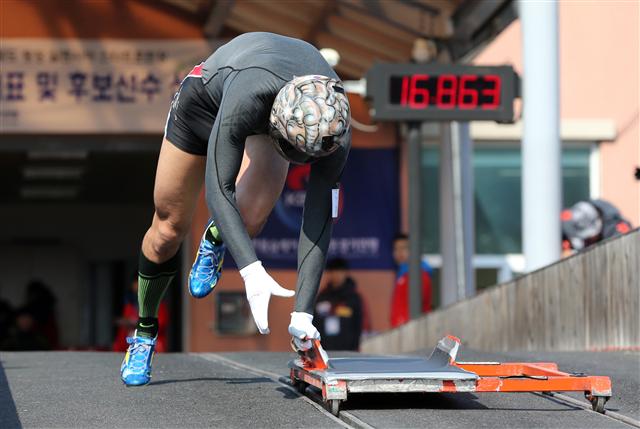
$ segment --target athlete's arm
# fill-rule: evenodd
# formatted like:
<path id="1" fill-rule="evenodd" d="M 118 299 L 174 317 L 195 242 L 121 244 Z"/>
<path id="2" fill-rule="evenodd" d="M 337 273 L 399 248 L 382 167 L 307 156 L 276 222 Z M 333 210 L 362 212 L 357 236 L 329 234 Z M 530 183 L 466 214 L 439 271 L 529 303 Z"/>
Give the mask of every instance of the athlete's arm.
<path id="1" fill-rule="evenodd" d="M 269 275 L 258 260 L 251 241 L 240 214 L 235 197 L 235 184 L 240 168 L 247 136 L 257 133 L 259 127 L 267 123 L 270 106 L 265 109 L 265 102 L 251 90 L 261 77 L 258 72 L 251 69 L 233 73 L 227 77 L 219 111 L 209 139 L 206 174 L 206 189 L 207 203 L 210 211 L 223 239 L 235 261 L 245 284 L 245 288 L 252 315 L 260 333 L 268 335 L 268 306 L 271 295 L 290 297 L 294 292 L 283 288 Z"/>
<path id="2" fill-rule="evenodd" d="M 235 197 L 235 185 L 242 161 L 246 138 L 254 132 L 255 124 L 262 113 L 256 110 L 259 105 L 247 91 L 249 71 L 234 72 L 227 77 L 219 110 L 209 138 L 205 182 L 208 207 L 224 241 L 240 270 L 258 260 L 251 241 L 240 214 Z"/>
<path id="3" fill-rule="evenodd" d="M 346 147 L 342 147 L 333 154 L 319 160 L 312 164 L 304 207 L 302 228 L 300 234 L 298 253 L 298 274 L 295 311 L 313 314 L 313 308 L 324 266 L 331 236 L 333 223 L 332 214 L 332 190 L 339 180 L 346 162 L 351 143 L 350 135 Z"/>

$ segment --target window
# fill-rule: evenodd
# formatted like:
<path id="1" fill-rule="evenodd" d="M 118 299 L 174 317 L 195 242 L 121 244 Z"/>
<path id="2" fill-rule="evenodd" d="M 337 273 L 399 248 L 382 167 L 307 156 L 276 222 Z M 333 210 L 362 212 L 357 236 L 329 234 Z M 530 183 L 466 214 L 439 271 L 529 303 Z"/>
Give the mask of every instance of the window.
<path id="1" fill-rule="evenodd" d="M 518 143 L 502 144 L 475 143 L 473 160 L 474 176 L 475 242 L 475 254 L 518 254 L 522 252 L 521 151 Z M 439 254 L 439 148 L 435 146 L 426 146 L 423 151 L 423 188 L 425 196 L 423 200 L 424 223 L 423 228 L 423 254 Z M 589 199 L 590 195 L 589 159 L 591 147 L 565 145 L 562 152 L 563 207 L 567 207 L 580 200 Z"/>
<path id="2" fill-rule="evenodd" d="M 477 268 L 474 270 L 476 289 L 479 290 L 494 285 L 500 282 L 499 273 L 499 268 Z M 440 285 L 441 281 L 441 261 L 433 269 L 431 280 L 432 280 L 432 309 L 439 308 L 441 303 L 440 299 L 441 291 Z"/>

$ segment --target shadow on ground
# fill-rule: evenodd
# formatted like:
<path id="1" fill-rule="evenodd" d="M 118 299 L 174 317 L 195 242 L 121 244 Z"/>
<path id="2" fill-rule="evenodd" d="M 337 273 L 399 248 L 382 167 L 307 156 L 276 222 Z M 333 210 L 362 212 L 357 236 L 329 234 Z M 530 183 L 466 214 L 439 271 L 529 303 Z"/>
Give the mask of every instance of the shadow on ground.
<path id="1" fill-rule="evenodd" d="M 274 383 L 271 379 L 264 377 L 242 378 L 235 378 L 213 377 L 200 377 L 198 378 L 176 379 L 163 380 L 159 381 L 153 381 L 148 385 L 149 387 L 167 384 L 182 383 L 198 382 L 203 381 L 225 381 L 229 384 L 245 384 L 268 383 Z"/>
<path id="2" fill-rule="evenodd" d="M 22 428 L 17 412 L 17 411 L 6 376 L 2 362 L 0 360 L 0 427 L 5 429 Z"/>

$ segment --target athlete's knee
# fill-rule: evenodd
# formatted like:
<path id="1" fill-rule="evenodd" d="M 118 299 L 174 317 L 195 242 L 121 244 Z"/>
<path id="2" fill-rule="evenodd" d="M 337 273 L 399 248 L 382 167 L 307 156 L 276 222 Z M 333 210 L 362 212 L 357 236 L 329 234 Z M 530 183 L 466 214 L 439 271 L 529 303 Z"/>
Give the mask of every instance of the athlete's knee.
<path id="1" fill-rule="evenodd" d="M 172 249 L 176 247 L 180 244 L 188 230 L 188 225 L 176 218 L 164 210 L 156 208 L 155 218 L 152 227 L 155 233 L 153 243 L 154 249 L 159 253 L 164 253 L 167 248 Z"/>
<path id="2" fill-rule="evenodd" d="M 157 232 L 158 242 L 165 244 L 174 244 L 181 241 L 185 233 L 173 223 L 166 221 L 162 221 L 158 223 L 156 230 Z"/>

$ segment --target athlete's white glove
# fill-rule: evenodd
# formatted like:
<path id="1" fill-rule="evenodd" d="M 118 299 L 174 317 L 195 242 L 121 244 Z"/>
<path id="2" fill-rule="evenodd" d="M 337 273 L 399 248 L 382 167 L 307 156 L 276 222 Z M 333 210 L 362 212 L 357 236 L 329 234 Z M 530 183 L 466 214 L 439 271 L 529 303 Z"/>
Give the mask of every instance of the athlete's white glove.
<path id="1" fill-rule="evenodd" d="M 291 297 L 296 293 L 292 290 L 289 290 L 282 287 L 269 275 L 263 267 L 261 261 L 257 261 L 239 270 L 244 281 L 247 297 L 254 320 L 258 329 L 261 334 L 269 334 L 268 319 L 268 306 L 271 295 L 286 297 Z"/>
<path id="2" fill-rule="evenodd" d="M 320 339 L 320 334 L 312 323 L 313 319 L 313 315 L 302 312 L 293 312 L 291 315 L 291 321 L 288 330 L 289 332 L 294 338 L 295 345 L 301 350 L 307 350 L 312 347 L 311 340 L 316 339 Z"/>

